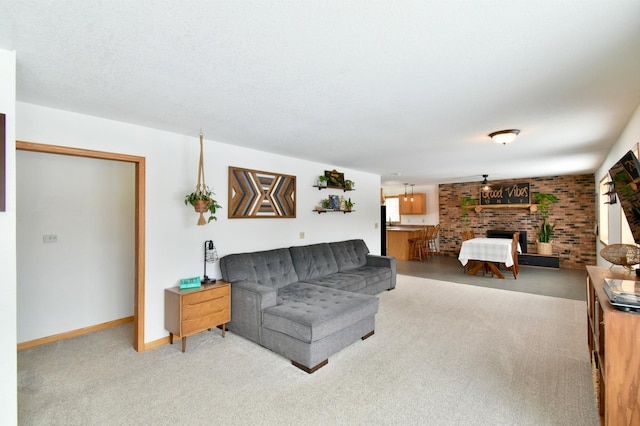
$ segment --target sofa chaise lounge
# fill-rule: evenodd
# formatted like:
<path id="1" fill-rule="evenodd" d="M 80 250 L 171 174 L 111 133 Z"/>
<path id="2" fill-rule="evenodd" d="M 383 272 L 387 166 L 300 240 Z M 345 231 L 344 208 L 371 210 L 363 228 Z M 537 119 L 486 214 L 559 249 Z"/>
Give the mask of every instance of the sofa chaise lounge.
<path id="1" fill-rule="evenodd" d="M 231 283 L 231 321 L 228 325 L 230 331 L 249 339 L 291 360 L 294 365 L 310 373 L 327 364 L 330 356 L 360 339 L 365 339 L 374 333 L 378 302 L 377 293 L 395 288 L 396 281 L 396 260 L 392 257 L 371 255 L 363 239 L 343 241 L 228 255 L 223 257 L 220 264 L 223 279 Z"/>

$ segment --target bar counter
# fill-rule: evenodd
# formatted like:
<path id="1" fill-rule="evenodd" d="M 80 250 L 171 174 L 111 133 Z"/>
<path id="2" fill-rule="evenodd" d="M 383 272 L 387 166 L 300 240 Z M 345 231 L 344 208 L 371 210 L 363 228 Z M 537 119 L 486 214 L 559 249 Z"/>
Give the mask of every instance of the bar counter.
<path id="1" fill-rule="evenodd" d="M 410 260 L 410 246 L 409 239 L 414 238 L 419 238 L 422 226 L 392 226 L 387 228 L 386 232 L 387 242 L 387 255 L 395 257 L 399 260 Z"/>

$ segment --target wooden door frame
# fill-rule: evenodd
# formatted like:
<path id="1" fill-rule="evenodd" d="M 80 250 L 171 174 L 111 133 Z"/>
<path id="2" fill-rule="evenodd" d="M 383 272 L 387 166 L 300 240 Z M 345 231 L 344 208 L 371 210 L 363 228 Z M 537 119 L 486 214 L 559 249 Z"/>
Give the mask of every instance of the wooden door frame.
<path id="1" fill-rule="evenodd" d="M 35 152 L 108 160 L 128 162 L 135 164 L 135 281 L 134 304 L 134 334 L 133 345 L 135 350 L 139 352 L 145 350 L 144 333 L 145 291 L 145 193 L 146 189 L 145 176 L 145 157 L 99 151 L 20 141 L 16 141 L 16 150 L 30 151 Z"/>

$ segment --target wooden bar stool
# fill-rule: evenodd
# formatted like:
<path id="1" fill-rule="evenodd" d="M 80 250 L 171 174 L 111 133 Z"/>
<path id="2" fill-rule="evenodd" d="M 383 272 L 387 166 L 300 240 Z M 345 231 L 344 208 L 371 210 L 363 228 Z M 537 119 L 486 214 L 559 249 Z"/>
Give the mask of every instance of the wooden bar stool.
<path id="1" fill-rule="evenodd" d="M 436 224 L 433 229 L 431 233 L 427 238 L 428 242 L 427 243 L 427 256 L 431 255 L 432 254 L 436 255 L 439 254 L 437 246 L 437 240 L 440 229 L 440 225 Z"/>
<path id="2" fill-rule="evenodd" d="M 424 242 L 426 237 L 427 227 L 420 229 L 420 233 L 418 237 L 409 239 L 410 249 L 410 254 L 409 259 L 412 260 L 414 259 L 422 261 L 425 257 L 425 247 Z"/>

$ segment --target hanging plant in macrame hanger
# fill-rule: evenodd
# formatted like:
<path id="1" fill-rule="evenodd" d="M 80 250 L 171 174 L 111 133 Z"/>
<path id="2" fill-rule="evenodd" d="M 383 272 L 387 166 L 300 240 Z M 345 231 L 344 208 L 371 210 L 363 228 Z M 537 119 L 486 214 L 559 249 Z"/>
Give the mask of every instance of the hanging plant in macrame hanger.
<path id="1" fill-rule="evenodd" d="M 215 195 L 205 182 L 203 156 L 203 135 L 201 130 L 200 135 L 200 155 L 196 190 L 185 197 L 185 205 L 191 204 L 200 215 L 198 220 L 197 225 L 204 225 L 212 220 L 217 220 L 215 215 L 216 211 L 223 207 L 211 196 Z M 204 214 L 209 211 L 209 216 L 208 220 L 205 220 Z"/>

